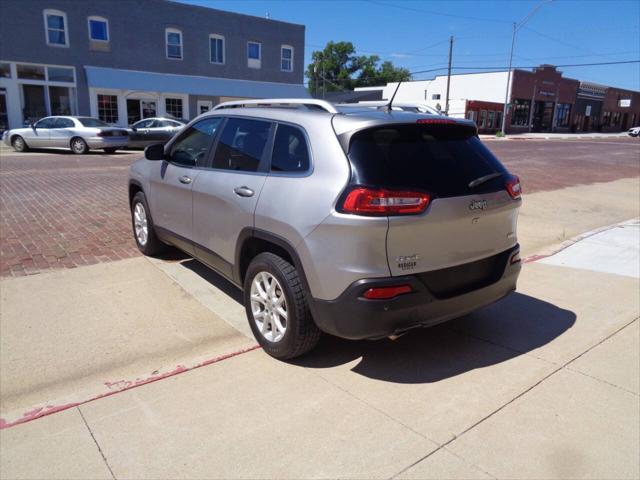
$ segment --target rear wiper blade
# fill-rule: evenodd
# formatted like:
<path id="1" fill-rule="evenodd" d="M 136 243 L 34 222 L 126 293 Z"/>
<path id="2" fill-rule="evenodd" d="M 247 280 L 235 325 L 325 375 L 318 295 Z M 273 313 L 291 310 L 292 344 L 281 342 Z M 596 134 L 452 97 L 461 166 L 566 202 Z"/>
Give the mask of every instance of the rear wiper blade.
<path id="1" fill-rule="evenodd" d="M 492 179 L 503 176 L 503 173 L 495 172 L 496 173 L 489 174 L 478 178 L 470 182 L 468 185 L 469 188 L 473 188 Z"/>

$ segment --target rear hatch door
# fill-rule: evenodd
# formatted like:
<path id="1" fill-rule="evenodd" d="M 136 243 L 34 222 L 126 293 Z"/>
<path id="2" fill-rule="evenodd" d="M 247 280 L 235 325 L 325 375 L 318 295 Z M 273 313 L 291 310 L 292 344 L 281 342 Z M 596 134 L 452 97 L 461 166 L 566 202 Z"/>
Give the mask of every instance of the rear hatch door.
<path id="1" fill-rule="evenodd" d="M 430 196 L 430 203 L 424 212 L 412 215 L 390 216 L 387 240 L 387 254 L 390 271 L 394 276 L 433 271 L 465 264 L 498 255 L 517 244 L 516 231 L 517 213 L 521 200 L 512 198 L 504 185 L 512 176 L 493 154 L 480 142 L 474 125 L 453 123 L 447 119 L 441 124 L 393 124 L 369 128 L 352 135 L 348 155 L 352 166 L 352 183 L 394 190 L 427 192 Z"/>

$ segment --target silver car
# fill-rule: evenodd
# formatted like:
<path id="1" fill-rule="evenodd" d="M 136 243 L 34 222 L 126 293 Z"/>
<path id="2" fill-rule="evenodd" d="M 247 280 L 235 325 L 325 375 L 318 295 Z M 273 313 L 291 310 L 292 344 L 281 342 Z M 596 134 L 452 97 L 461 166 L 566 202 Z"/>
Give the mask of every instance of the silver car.
<path id="1" fill-rule="evenodd" d="M 74 154 L 85 154 L 91 149 L 101 149 L 108 153 L 112 153 L 127 146 L 129 141 L 126 129 L 114 127 L 98 119 L 90 117 L 56 116 L 43 118 L 29 127 L 9 130 L 3 133 L 3 140 L 5 144 L 12 146 L 17 152 L 23 152 L 31 148 L 69 148 Z"/>
<path id="2" fill-rule="evenodd" d="M 186 123 L 180 120 L 169 118 L 145 118 L 135 123 L 128 129 L 129 139 L 128 147 L 138 148 L 147 146 L 156 143 L 164 143 L 168 141 L 178 132 L 183 128 Z"/>
<path id="3" fill-rule="evenodd" d="M 244 303 L 251 330 L 266 352 L 279 359 L 293 358 L 315 347 L 321 332 L 351 339 L 394 337 L 416 327 L 427 326 L 461 316 L 514 292 L 521 266 L 515 226 L 521 201 L 520 183 L 478 139 L 476 125 L 470 121 L 426 114 L 351 107 L 345 110 L 318 99 L 227 102 L 196 118 L 166 145 L 147 146 L 144 159 L 136 162 L 130 168 L 129 191 L 134 236 L 139 249 L 146 255 L 158 255 L 166 245 L 174 245 L 218 272 L 244 291 Z"/>

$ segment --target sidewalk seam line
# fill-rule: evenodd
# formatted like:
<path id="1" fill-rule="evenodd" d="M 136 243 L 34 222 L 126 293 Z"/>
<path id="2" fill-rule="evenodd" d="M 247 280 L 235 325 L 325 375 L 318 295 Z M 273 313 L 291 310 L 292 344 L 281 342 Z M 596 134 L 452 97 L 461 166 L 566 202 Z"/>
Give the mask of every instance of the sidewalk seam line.
<path id="1" fill-rule="evenodd" d="M 96 439 L 83 414 L 79 406 L 76 406 L 77 409 L 95 444 L 99 452 L 113 479 L 118 480 L 109 464 L 105 455 Z"/>
<path id="2" fill-rule="evenodd" d="M 640 397 L 640 394 L 634 392 L 625 388 L 605 380 L 586 373 L 567 366 L 566 369 L 574 373 L 576 373 L 586 377 L 615 388 L 632 395 L 636 397 Z"/>
<path id="3" fill-rule="evenodd" d="M 444 448 L 462 436 L 501 411 L 519 399 L 523 397 L 528 393 L 561 370 L 565 369 L 569 365 L 583 356 L 639 319 L 640 317 L 636 317 L 607 336 L 578 355 L 569 360 L 542 378 L 507 402 L 502 405 L 464 430 L 460 433 L 420 459 L 406 467 L 391 477 L 389 479 L 394 479 L 416 465 L 422 462 L 435 453 Z"/>

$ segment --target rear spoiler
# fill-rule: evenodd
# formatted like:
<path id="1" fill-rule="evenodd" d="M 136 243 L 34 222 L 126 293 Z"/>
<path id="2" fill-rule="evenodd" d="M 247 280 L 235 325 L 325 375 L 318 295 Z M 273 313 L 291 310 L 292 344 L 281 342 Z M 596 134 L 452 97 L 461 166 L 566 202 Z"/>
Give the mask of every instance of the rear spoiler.
<path id="1" fill-rule="evenodd" d="M 465 119 L 454 119 L 450 117 L 431 117 L 427 118 L 423 117 L 418 119 L 414 122 L 398 122 L 378 123 L 367 125 L 367 126 L 343 133 L 337 136 L 340 144 L 345 154 L 348 154 L 352 137 L 357 134 L 367 130 L 388 127 L 410 126 L 418 124 L 419 125 L 431 126 L 437 128 L 447 128 L 460 127 L 461 130 L 466 130 L 464 136 L 466 138 L 479 135 L 477 125 L 473 121 Z"/>

